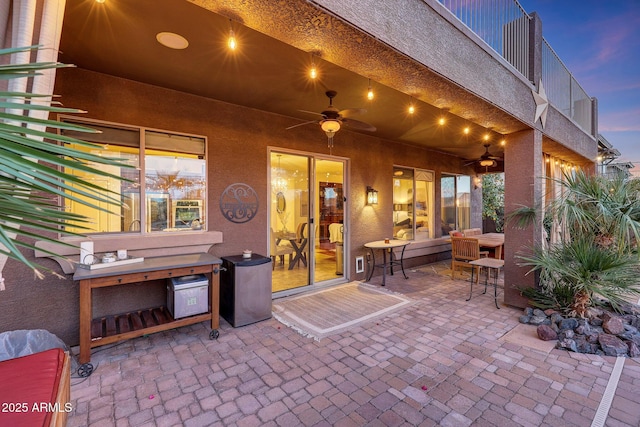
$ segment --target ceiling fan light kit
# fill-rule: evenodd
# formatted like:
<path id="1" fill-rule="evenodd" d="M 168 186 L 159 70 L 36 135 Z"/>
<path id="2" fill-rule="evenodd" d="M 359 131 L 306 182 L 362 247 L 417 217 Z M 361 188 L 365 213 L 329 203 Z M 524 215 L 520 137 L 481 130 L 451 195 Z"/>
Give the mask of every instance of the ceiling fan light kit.
<path id="1" fill-rule="evenodd" d="M 333 104 L 333 99 L 338 93 L 333 90 L 329 90 L 324 93 L 329 99 L 329 106 L 323 111 L 319 113 L 303 110 L 299 110 L 306 113 L 319 115 L 323 117 L 320 121 L 314 120 L 287 127 L 288 129 L 312 123 L 318 123 L 327 136 L 328 140 L 328 146 L 331 150 L 333 146 L 333 136 L 344 126 L 351 127 L 355 129 L 363 130 L 372 132 L 377 131 L 375 127 L 367 123 L 349 118 L 348 116 L 365 113 L 366 109 L 350 109 L 338 110 Z"/>
<path id="2" fill-rule="evenodd" d="M 341 126 L 339 121 L 338 120 L 330 119 L 325 119 L 320 122 L 322 130 L 326 133 L 329 134 L 333 134 L 340 130 Z"/>
<path id="3" fill-rule="evenodd" d="M 495 160 L 489 159 L 482 159 L 484 160 L 480 160 L 480 166 L 487 167 L 493 167 L 497 165 L 497 163 Z"/>

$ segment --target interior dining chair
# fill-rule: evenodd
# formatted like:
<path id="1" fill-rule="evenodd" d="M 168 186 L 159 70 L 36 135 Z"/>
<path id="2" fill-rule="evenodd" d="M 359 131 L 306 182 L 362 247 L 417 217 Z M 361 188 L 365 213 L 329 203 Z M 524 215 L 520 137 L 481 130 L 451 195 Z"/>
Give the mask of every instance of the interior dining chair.
<path id="1" fill-rule="evenodd" d="M 474 236 L 482 234 L 482 230 L 479 228 L 471 228 L 469 229 L 464 229 L 462 232 L 464 237 L 467 237 Z"/>
<path id="2" fill-rule="evenodd" d="M 289 255 L 289 262 L 291 262 L 293 252 L 294 252 L 293 248 L 289 245 L 279 245 L 277 242 L 276 236 L 273 229 L 271 227 L 270 232 L 270 255 L 272 259 L 272 270 L 275 269 L 275 265 L 279 256 L 282 265 L 284 265 L 284 261 L 285 255 Z"/>
<path id="3" fill-rule="evenodd" d="M 455 274 L 459 267 L 461 269 L 471 267 L 475 269 L 477 273 L 475 277 L 476 284 L 479 283 L 480 270 L 478 266 L 472 266 L 467 263 L 488 256 L 488 251 L 480 251 L 479 241 L 475 238 L 465 237 L 451 237 L 452 255 L 451 264 L 452 280 L 455 279 Z"/>

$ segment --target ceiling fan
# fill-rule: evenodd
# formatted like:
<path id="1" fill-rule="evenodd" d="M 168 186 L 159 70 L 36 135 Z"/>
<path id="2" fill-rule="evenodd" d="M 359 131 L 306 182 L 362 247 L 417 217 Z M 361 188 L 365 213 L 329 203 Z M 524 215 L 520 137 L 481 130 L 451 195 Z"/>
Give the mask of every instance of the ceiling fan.
<path id="1" fill-rule="evenodd" d="M 474 163 L 478 163 L 478 165 L 486 168 L 493 167 L 497 166 L 497 160 L 503 160 L 501 157 L 492 155 L 489 151 L 490 144 L 484 144 L 485 149 L 485 153 L 482 154 L 479 159 L 474 160 L 465 164 L 465 167 Z"/>
<path id="2" fill-rule="evenodd" d="M 329 99 L 329 104 L 324 111 L 320 113 L 304 110 L 299 111 L 322 116 L 321 120 L 312 120 L 291 126 L 285 129 L 290 129 L 312 123 L 318 123 L 326 134 L 328 138 L 329 149 L 333 147 L 333 137 L 337 131 L 339 131 L 343 125 L 354 129 L 368 131 L 372 132 L 377 131 L 375 127 L 367 123 L 357 120 L 351 118 L 351 116 L 366 113 L 366 109 L 349 108 L 351 109 L 338 110 L 333 104 L 333 100 L 336 96 L 337 92 L 333 90 L 329 90 L 324 93 Z"/>

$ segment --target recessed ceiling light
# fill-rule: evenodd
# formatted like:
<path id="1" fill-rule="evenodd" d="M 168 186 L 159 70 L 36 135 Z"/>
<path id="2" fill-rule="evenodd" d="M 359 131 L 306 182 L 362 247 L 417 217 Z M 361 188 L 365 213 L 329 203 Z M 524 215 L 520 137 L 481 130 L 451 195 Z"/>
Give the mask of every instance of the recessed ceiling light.
<path id="1" fill-rule="evenodd" d="M 184 49 L 189 46 L 189 42 L 183 36 L 170 32 L 161 32 L 156 35 L 157 41 L 164 46 L 173 49 Z"/>

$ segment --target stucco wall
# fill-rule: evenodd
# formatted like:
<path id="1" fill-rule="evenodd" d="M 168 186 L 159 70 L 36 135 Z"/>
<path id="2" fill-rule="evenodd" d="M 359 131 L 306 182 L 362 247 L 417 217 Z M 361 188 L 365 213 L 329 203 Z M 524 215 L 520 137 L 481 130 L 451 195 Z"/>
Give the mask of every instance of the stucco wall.
<path id="1" fill-rule="evenodd" d="M 208 138 L 209 230 L 222 231 L 224 242 L 213 246 L 209 253 L 219 256 L 236 254 L 247 248 L 266 255 L 268 245 L 267 186 L 268 146 L 325 154 L 329 152 L 324 134 L 316 126 L 304 126 L 289 130 L 285 128 L 299 122 L 289 118 L 80 69 L 64 69 L 59 71 L 55 89 L 64 105 L 88 111 L 83 117 L 112 122 L 203 135 Z M 350 221 L 350 251 L 347 255 L 352 280 L 363 278 L 363 274 L 355 275 L 355 256 L 365 255 L 364 243 L 390 236 L 392 232 L 392 170 L 394 164 L 436 170 L 435 223 L 439 225 L 439 177 L 441 172 L 474 174 L 470 168 L 464 169 L 461 160 L 452 156 L 382 140 L 373 136 L 357 134 L 344 130 L 335 137 L 334 155 L 350 159 L 348 206 Z M 0 318 L 0 330 L 31 328 L 45 328 L 58 335 L 70 345 L 76 344 L 78 339 L 78 289 L 69 276 L 57 277 L 49 273 L 44 280 L 37 280 L 29 270 L 11 259 L 3 272 L 7 282 L 7 291 L 1 294 L 4 310 Z M 126 298 L 116 289 L 102 290 L 94 295 L 96 313 L 118 312 L 162 304 L 162 282 L 134 287 L 126 289 Z M 229 184 L 243 182 L 254 188 L 259 197 L 260 207 L 256 218 L 244 224 L 234 224 L 224 218 L 219 209 L 219 196 Z M 365 206 L 365 190 L 368 185 L 378 189 L 380 201 L 376 207 Z M 62 273 L 58 264 L 46 258 L 37 260 L 57 274 Z M 25 251 L 28 258 L 33 258 L 33 251 Z"/>

